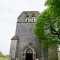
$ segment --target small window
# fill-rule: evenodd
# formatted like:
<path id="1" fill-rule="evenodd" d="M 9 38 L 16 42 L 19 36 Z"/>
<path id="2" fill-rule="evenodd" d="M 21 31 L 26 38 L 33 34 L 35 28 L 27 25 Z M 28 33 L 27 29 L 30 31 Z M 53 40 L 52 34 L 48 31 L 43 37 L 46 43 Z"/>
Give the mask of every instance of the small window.
<path id="1" fill-rule="evenodd" d="M 35 21 L 35 17 L 33 15 L 32 19 L 33 23 Z"/>
<path id="2" fill-rule="evenodd" d="M 29 16 L 26 16 L 26 20 L 28 23 L 29 19 Z"/>

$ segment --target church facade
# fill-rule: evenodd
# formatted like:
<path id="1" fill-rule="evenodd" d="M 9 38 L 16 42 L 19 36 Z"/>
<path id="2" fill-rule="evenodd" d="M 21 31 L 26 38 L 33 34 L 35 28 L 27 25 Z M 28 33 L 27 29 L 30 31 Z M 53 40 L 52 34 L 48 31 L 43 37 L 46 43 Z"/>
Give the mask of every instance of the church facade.
<path id="1" fill-rule="evenodd" d="M 12 37 L 11 41 L 10 54 L 10 60 L 47 60 L 47 52 L 44 52 L 40 47 L 38 43 L 38 41 L 33 31 L 34 23 L 34 22 L 39 14 L 39 12 L 37 11 L 23 11 L 19 16 L 17 19 L 17 23 L 16 28 L 15 36 Z"/>

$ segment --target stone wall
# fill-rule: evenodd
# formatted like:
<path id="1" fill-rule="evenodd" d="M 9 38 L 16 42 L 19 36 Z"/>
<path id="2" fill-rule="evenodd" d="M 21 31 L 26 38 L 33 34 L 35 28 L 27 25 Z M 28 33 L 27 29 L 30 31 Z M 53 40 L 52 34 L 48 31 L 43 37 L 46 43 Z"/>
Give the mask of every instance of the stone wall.
<path id="1" fill-rule="evenodd" d="M 48 51 L 48 60 L 58 60 L 58 53 L 57 48 L 52 49 L 54 48 L 49 48 Z"/>
<path id="2" fill-rule="evenodd" d="M 58 51 L 58 60 L 60 60 L 60 51 Z"/>

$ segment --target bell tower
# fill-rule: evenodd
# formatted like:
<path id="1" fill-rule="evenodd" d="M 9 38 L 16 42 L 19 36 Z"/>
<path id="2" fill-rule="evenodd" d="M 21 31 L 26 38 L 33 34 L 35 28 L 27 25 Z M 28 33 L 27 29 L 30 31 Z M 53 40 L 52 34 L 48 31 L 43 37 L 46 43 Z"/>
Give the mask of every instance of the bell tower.
<path id="1" fill-rule="evenodd" d="M 23 11 L 19 16 L 17 19 L 17 23 L 16 28 L 15 36 L 12 37 L 11 42 L 10 54 L 11 60 L 17 60 L 15 59 L 22 60 L 31 60 L 40 59 L 41 57 L 41 50 L 38 44 L 38 41 L 33 31 L 34 23 L 34 22 L 39 14 L 39 12 L 37 11 Z"/>

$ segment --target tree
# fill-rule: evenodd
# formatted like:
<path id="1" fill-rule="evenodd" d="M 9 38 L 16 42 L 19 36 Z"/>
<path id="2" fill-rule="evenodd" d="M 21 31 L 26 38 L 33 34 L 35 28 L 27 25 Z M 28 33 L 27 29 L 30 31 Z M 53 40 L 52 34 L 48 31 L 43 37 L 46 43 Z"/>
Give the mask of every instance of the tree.
<path id="1" fill-rule="evenodd" d="M 35 33 L 38 38 L 40 46 L 44 48 L 49 47 L 56 47 L 60 42 L 60 0 L 46 0 L 45 5 L 46 7 L 47 5 L 47 9 L 40 14 L 37 19 L 35 23 L 34 30 Z"/>

